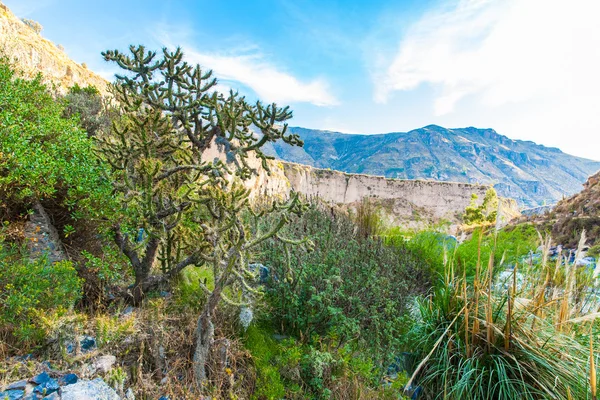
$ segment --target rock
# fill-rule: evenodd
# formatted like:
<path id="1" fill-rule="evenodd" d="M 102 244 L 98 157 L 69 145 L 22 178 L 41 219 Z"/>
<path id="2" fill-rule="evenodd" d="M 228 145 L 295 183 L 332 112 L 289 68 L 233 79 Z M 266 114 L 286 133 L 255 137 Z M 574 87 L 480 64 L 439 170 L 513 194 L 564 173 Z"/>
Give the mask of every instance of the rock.
<path id="1" fill-rule="evenodd" d="M 98 378 L 91 381 L 78 381 L 77 383 L 67 386 L 62 389 L 62 400 L 120 400 L 120 398 L 114 390 L 100 378 Z"/>
<path id="2" fill-rule="evenodd" d="M 24 395 L 24 391 L 22 390 L 5 390 L 7 391 L 0 392 L 0 399 L 3 400 L 18 400 L 22 399 Z"/>
<path id="3" fill-rule="evenodd" d="M 158 399 L 161 400 L 170 400 L 169 397 L 165 396 L 162 396 Z"/>
<path id="4" fill-rule="evenodd" d="M 38 385 L 44 384 L 45 383 L 52 379 L 46 372 L 44 372 L 32 378 L 30 381 Z"/>
<path id="5" fill-rule="evenodd" d="M 50 379 L 43 383 L 35 387 L 33 391 L 34 393 L 38 393 L 42 395 L 48 395 L 59 390 L 60 386 L 58 382 L 54 379 L 50 378 Z"/>
<path id="6" fill-rule="evenodd" d="M 80 341 L 81 350 L 86 351 L 90 351 L 97 347 L 96 341 L 93 337 L 87 336 Z"/>
<path id="7" fill-rule="evenodd" d="M 22 380 L 12 383 L 5 388 L 5 390 L 25 390 L 25 389 L 27 385 L 27 380 Z"/>
<path id="8" fill-rule="evenodd" d="M 106 373 L 111 370 L 113 366 L 116 362 L 116 357 L 112 355 L 106 355 L 104 356 L 98 357 L 94 363 L 94 367 L 98 373 Z"/>
<path id="9" fill-rule="evenodd" d="M 77 375 L 72 373 L 63 376 L 59 378 L 59 383 L 61 386 L 65 386 L 77 383 L 78 379 Z"/>
<path id="10" fill-rule="evenodd" d="M 60 400 L 61 398 L 61 396 L 57 393 L 59 392 L 53 392 L 53 393 L 43 398 L 43 399 L 54 400 Z"/>

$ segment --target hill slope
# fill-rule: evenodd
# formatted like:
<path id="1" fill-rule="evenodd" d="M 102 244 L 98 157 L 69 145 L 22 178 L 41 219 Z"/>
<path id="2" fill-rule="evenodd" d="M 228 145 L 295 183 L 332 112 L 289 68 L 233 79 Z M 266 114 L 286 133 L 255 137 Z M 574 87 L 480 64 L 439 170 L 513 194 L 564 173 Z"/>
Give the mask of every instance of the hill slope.
<path id="1" fill-rule="evenodd" d="M 272 154 L 283 160 L 352 173 L 359 173 L 406 179 L 427 179 L 488 184 L 494 184 L 500 195 L 516 199 L 521 205 L 530 206 L 556 202 L 565 196 L 578 192 L 588 176 L 600 169 L 600 162 L 585 159 L 569 155 L 555 148 L 550 148 L 527 141 L 515 141 L 497 133 L 493 130 L 472 128 L 450 129 L 431 125 L 410 132 L 367 135 L 357 135 L 301 128 L 289 128 L 293 132 L 299 134 L 305 143 L 304 148 L 294 148 L 284 143 L 276 143 L 271 149 Z"/>
<path id="2" fill-rule="evenodd" d="M 64 92 L 75 84 L 82 86 L 92 85 L 98 88 L 102 93 L 106 93 L 107 82 L 101 77 L 88 69 L 84 66 L 73 61 L 68 56 L 61 48 L 43 37 L 33 29 L 25 24 L 0 2 L 0 55 L 8 56 L 26 76 L 32 77 L 39 73 L 43 75 L 45 82 L 57 85 L 57 91 Z"/>

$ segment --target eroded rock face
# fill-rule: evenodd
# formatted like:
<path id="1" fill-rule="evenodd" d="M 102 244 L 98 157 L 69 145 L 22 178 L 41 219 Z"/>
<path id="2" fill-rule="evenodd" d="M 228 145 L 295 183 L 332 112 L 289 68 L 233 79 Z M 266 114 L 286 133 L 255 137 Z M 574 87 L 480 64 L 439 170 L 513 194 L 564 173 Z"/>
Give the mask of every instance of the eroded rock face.
<path id="1" fill-rule="evenodd" d="M 103 78 L 70 59 L 61 48 L 43 37 L 25 24 L 4 5 L 0 4 L 0 48 L 13 60 L 26 76 L 32 77 L 41 72 L 46 82 L 58 85 L 57 89 L 59 93 L 64 93 L 75 84 L 82 86 L 92 85 L 98 88 L 101 93 L 106 93 L 107 82 Z"/>

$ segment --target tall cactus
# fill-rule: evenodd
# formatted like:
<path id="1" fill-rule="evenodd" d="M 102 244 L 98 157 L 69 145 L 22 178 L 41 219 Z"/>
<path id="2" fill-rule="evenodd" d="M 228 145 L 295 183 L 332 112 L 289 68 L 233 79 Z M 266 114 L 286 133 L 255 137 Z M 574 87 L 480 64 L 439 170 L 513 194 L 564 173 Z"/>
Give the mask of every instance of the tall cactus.
<path id="1" fill-rule="evenodd" d="M 112 90 L 121 113 L 121 119 L 114 123 L 110 134 L 98 138 L 103 155 L 112 168 L 116 192 L 121 200 L 122 208 L 119 221 L 113 225 L 115 241 L 130 261 L 135 274 L 135 282 L 132 295 L 137 304 L 148 290 L 174 276 L 188 265 L 198 265 L 204 262 L 203 256 L 208 248 L 207 233 L 202 226 L 215 217 L 207 212 L 206 193 L 210 193 L 209 188 L 230 189 L 226 176 L 232 174 L 243 180 L 249 178 L 254 172 L 248 163 L 249 153 L 254 154 L 268 171 L 267 156 L 261 150 L 263 145 L 280 139 L 292 145 L 303 145 L 297 134 L 288 134 L 286 121 L 292 117 L 289 107 L 280 108 L 276 104 L 264 105 L 260 102 L 252 104 L 235 92 L 224 95 L 215 90 L 217 81 L 211 73 L 184 61 L 184 52 L 178 47 L 173 53 L 164 48 L 161 54 L 146 50 L 144 46 L 131 46 L 129 55 L 116 50 L 102 53 L 106 61 L 114 62 L 123 70 L 124 74 L 117 75 Z M 216 144 L 226 153 L 227 161 L 205 159 L 205 151 Z M 141 244 L 132 239 L 141 227 L 147 234 Z M 152 268 L 159 258 L 163 273 L 152 276 Z"/>

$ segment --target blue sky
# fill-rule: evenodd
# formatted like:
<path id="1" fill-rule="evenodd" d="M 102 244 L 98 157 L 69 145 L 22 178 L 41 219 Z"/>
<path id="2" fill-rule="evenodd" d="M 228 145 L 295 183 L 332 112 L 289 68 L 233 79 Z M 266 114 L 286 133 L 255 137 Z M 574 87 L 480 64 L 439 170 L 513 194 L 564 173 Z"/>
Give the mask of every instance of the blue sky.
<path id="1" fill-rule="evenodd" d="M 215 71 L 224 88 L 233 87 L 249 97 L 290 105 L 294 111 L 292 125 L 354 133 L 376 133 L 409 130 L 431 124 L 453 127 L 473 126 L 493 129 L 514 139 L 532 140 L 579 156 L 600 159 L 600 28 L 595 16 L 600 15 L 600 3 L 596 0 L 526 0 L 278 1 L 160 1 L 2 0 L 17 16 L 35 19 L 44 26 L 43 35 L 58 44 L 76 61 L 87 63 L 89 68 L 108 78 L 117 70 L 102 60 L 100 52 L 107 49 L 126 49 L 129 44 L 143 44 L 151 48 L 181 45 L 189 59 Z"/>

